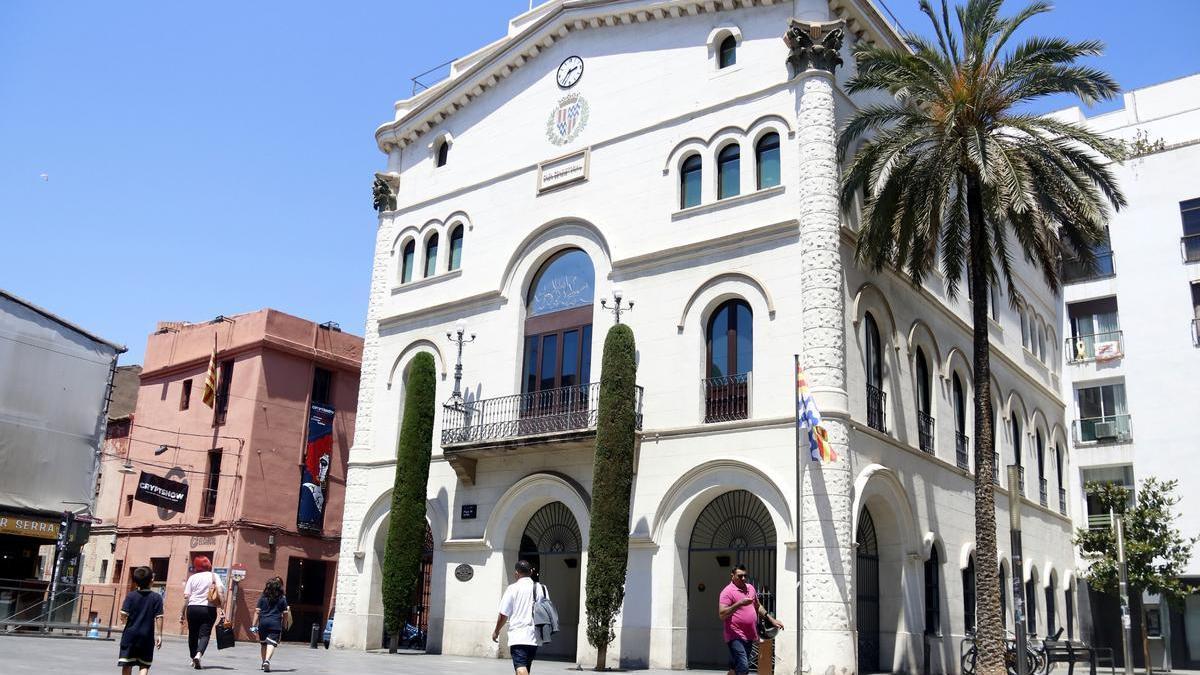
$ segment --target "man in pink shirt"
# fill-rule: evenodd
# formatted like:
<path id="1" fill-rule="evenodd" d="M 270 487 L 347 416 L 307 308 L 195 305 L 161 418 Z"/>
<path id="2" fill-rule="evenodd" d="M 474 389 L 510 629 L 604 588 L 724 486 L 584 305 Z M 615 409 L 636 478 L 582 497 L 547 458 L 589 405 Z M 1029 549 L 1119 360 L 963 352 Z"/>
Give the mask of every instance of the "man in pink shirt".
<path id="1" fill-rule="evenodd" d="M 779 629 L 783 630 L 783 624 L 767 614 L 766 610 L 758 600 L 756 589 L 746 581 L 747 571 L 744 565 L 738 564 L 731 570 L 731 582 L 722 591 L 719 597 L 719 615 L 724 623 L 724 639 L 727 644 L 730 654 L 728 675 L 746 675 L 750 669 L 749 657 L 753 643 L 758 639 L 757 623 L 759 615 L 762 615 Z"/>

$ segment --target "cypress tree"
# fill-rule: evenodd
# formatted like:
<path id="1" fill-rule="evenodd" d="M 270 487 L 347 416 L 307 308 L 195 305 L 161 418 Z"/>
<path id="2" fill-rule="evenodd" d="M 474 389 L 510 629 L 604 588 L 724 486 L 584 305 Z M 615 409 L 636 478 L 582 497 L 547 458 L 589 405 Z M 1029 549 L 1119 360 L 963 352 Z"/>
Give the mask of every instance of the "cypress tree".
<path id="1" fill-rule="evenodd" d="M 617 324 L 610 329 L 606 337 L 603 356 L 593 477 L 593 488 L 586 585 L 587 636 L 589 643 L 597 649 L 597 670 L 604 670 L 608 646 L 615 637 L 613 626 L 623 601 L 627 562 L 636 419 L 636 383 L 635 344 L 632 330 L 627 325 Z"/>
<path id="2" fill-rule="evenodd" d="M 384 560 L 382 589 L 385 628 L 391 636 L 389 651 L 396 651 L 404 621 L 401 613 L 407 609 L 419 575 L 426 528 L 426 496 L 431 456 L 436 383 L 434 358 L 426 352 L 414 356 L 406 383 L 405 402 L 398 444 L 396 470 Z"/>

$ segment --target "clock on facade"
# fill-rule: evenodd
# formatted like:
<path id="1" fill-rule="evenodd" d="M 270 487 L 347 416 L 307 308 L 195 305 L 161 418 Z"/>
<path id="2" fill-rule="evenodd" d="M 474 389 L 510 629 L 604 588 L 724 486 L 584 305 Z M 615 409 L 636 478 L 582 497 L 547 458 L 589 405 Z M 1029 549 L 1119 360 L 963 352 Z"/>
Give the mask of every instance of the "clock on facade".
<path id="1" fill-rule="evenodd" d="M 578 82 L 582 75 L 584 66 L 583 61 L 579 56 L 570 56 L 561 63 L 557 71 L 557 83 L 562 88 L 569 88 L 573 86 Z"/>

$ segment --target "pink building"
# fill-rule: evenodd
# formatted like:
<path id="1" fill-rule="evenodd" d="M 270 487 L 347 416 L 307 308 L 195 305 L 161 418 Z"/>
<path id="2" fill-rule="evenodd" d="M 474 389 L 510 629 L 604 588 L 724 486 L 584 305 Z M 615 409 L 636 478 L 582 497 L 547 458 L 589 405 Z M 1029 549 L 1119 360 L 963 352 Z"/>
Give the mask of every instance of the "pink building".
<path id="1" fill-rule="evenodd" d="M 110 582 L 123 591 L 135 566 L 150 565 L 164 591 L 169 626 L 182 610 L 181 588 L 195 555 L 207 555 L 226 579 L 246 573 L 233 595 L 231 612 L 240 635 L 246 638 L 253 607 L 267 579 L 282 576 L 296 621 L 288 639 L 307 639 L 312 622 L 324 623 L 331 610 L 343 511 L 346 464 L 353 435 L 363 338 L 269 309 L 196 324 L 162 322 L 148 341 L 121 488 Z M 148 474 L 188 486 L 181 513 L 141 500 L 137 495 Z M 214 407 L 202 402 L 206 374 L 215 339 L 219 379 Z M 311 474 L 328 471 L 323 481 Z"/>

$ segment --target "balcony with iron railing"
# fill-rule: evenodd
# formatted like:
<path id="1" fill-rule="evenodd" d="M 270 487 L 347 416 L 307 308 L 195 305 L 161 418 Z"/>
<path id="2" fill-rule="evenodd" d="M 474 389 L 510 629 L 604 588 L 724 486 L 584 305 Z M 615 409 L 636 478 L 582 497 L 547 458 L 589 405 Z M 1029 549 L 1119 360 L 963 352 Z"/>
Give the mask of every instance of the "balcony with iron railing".
<path id="1" fill-rule="evenodd" d="M 601 383 L 592 383 L 493 398 L 449 403 L 443 405 L 441 443 L 447 460 L 468 485 L 474 482 L 474 466 L 478 458 L 524 451 L 552 444 L 556 448 L 568 449 L 586 447 L 593 442 L 597 420 Z M 635 427 L 641 430 L 643 390 L 639 385 L 635 391 Z"/>
<path id="2" fill-rule="evenodd" d="M 1114 360 L 1123 357 L 1123 332 L 1118 330 L 1108 332 L 1077 336 L 1066 339 L 1064 352 L 1069 363 L 1076 364 L 1092 361 L 1101 362 Z"/>
<path id="3" fill-rule="evenodd" d="M 918 411 L 917 414 L 919 447 L 921 451 L 930 454 L 934 454 L 934 431 L 935 418 L 924 412 Z"/>
<path id="4" fill-rule="evenodd" d="M 1073 425 L 1076 443 L 1117 443 L 1126 442 L 1131 439 L 1131 416 L 1127 414 L 1084 418 L 1075 421 Z"/>
<path id="5" fill-rule="evenodd" d="M 959 469 L 969 470 L 969 437 L 956 431 L 955 435 L 956 463 Z"/>
<path id="6" fill-rule="evenodd" d="M 1061 277 L 1064 284 L 1077 283 L 1115 276 L 1114 258 L 1112 251 L 1098 252 L 1095 257 L 1095 269 L 1089 268 L 1076 258 L 1063 259 L 1061 269 Z"/>
<path id="7" fill-rule="evenodd" d="M 1067 494 L 1066 489 L 1059 487 L 1058 490 L 1059 506 L 1059 510 L 1062 515 L 1067 515 Z"/>
<path id="8" fill-rule="evenodd" d="M 1190 263 L 1193 262 L 1200 262 L 1200 234 L 1182 235 L 1180 242 L 1181 254 L 1184 262 Z"/>
<path id="9" fill-rule="evenodd" d="M 1098 529 L 1109 529 L 1112 525 L 1111 516 L 1107 513 L 1100 514 L 1088 514 L 1087 520 L 1088 528 L 1093 530 Z"/>
<path id="10" fill-rule="evenodd" d="M 211 521 L 214 519 L 217 505 L 217 496 L 218 490 L 214 488 L 204 488 L 202 491 L 202 505 L 200 517 L 200 521 Z"/>
<path id="11" fill-rule="evenodd" d="M 867 411 L 867 418 L 868 426 L 881 432 L 887 433 L 886 424 L 886 414 L 885 410 L 886 394 L 883 390 L 868 383 L 866 387 Z"/>
<path id="12" fill-rule="evenodd" d="M 993 483 L 996 485 L 1000 485 L 1000 457 L 999 453 L 994 453 L 992 472 Z"/>
<path id="13" fill-rule="evenodd" d="M 709 378 L 700 381 L 705 410 L 704 423 L 723 422 L 748 419 L 751 385 L 751 372 L 729 376 Z"/>
<path id="14" fill-rule="evenodd" d="M 1048 506 L 1048 483 L 1046 478 L 1039 478 L 1039 501 L 1041 506 L 1046 507 Z"/>

